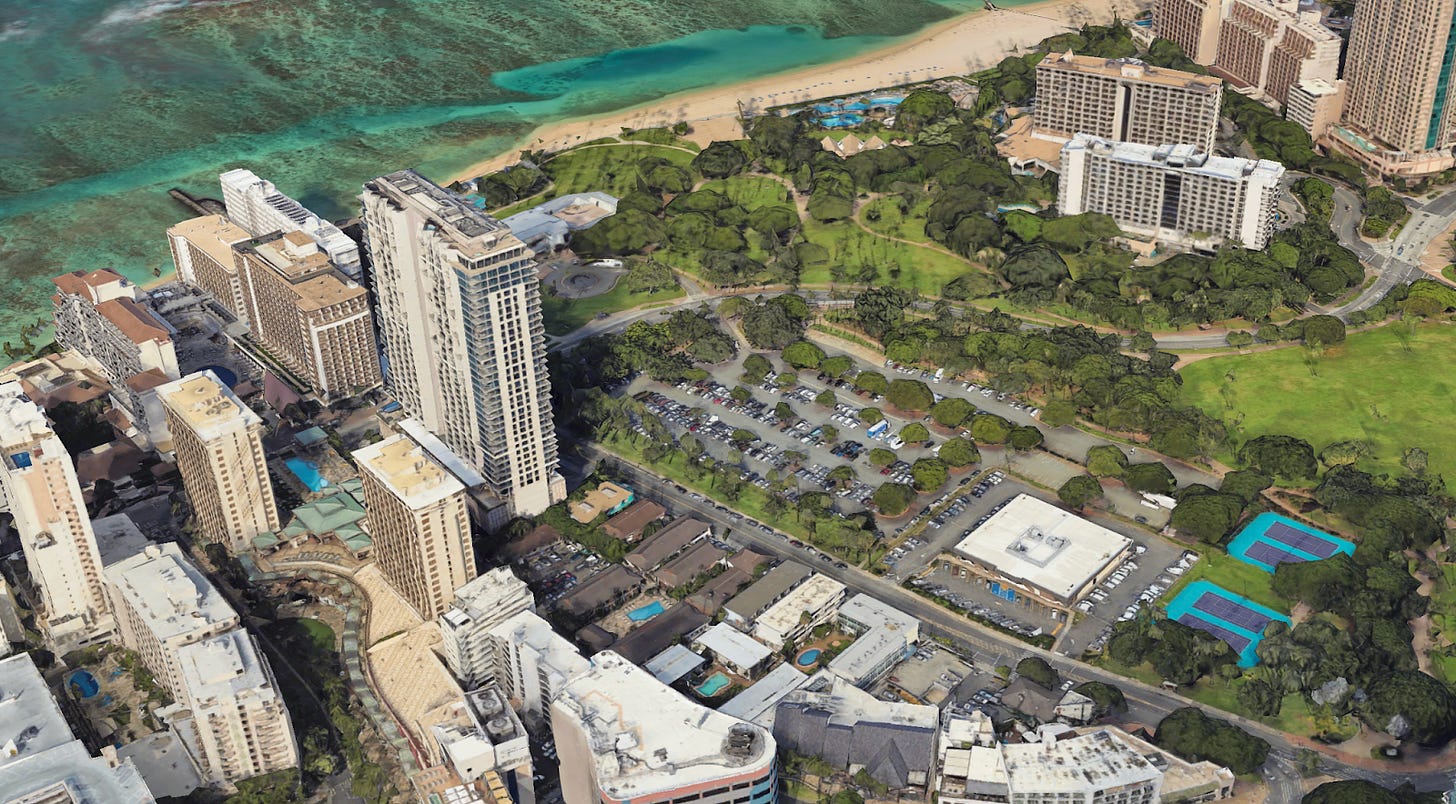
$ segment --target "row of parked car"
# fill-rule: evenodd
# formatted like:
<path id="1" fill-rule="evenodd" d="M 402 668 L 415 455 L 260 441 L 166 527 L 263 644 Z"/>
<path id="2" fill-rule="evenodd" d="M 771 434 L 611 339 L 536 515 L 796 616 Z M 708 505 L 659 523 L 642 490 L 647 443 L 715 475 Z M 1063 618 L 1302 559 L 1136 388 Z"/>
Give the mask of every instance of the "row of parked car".
<path id="1" fill-rule="evenodd" d="M 1122 622 L 1135 618 L 1143 605 L 1150 605 L 1162 596 L 1200 557 L 1196 552 L 1185 551 L 1176 562 L 1169 566 L 1147 587 L 1141 591 L 1136 599 L 1126 607 L 1115 622 Z M 1127 561 L 1098 588 L 1089 594 L 1088 598 L 1077 604 L 1080 610 L 1089 614 L 1099 604 L 1106 601 L 1109 593 L 1124 581 L 1130 572 L 1137 569 L 1136 558 Z M 1101 650 L 1111 636 L 1112 626 L 1108 625 L 1089 645 L 1090 650 Z M 1135 545 L 1135 554 L 1140 555 L 1147 550 L 1143 545 Z"/>
<path id="2" fill-rule="evenodd" d="M 911 583 L 949 602 L 972 616 L 992 623 L 1014 633 L 1025 636 L 1038 636 L 1044 632 L 1040 626 L 1028 626 L 996 610 L 983 606 L 953 590 L 935 582 L 931 577 L 914 579 Z"/>

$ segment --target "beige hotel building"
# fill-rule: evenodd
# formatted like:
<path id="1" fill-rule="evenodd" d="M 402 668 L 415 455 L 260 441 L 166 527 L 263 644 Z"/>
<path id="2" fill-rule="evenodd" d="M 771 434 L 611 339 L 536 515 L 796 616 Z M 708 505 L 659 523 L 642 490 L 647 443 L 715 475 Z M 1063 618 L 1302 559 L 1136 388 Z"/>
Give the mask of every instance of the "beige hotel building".
<path id="1" fill-rule="evenodd" d="M 455 590 L 473 579 L 476 573 L 465 486 L 430 457 L 417 443 L 400 433 L 352 453 L 363 484 L 364 501 L 376 560 L 387 581 L 427 620 L 437 618 L 450 608 Z"/>
<path id="2" fill-rule="evenodd" d="M 220 543 L 233 553 L 249 550 L 253 538 L 263 532 L 278 530 L 280 524 L 261 440 L 263 421 L 210 371 L 202 371 L 157 388 L 173 440 L 176 459 L 200 535 L 207 541 Z"/>
<path id="3" fill-rule="evenodd" d="M 251 337 L 262 343 L 291 370 L 302 377 L 327 399 L 355 396 L 380 385 L 382 380 L 367 289 L 343 274 L 314 241 L 304 232 L 266 235 L 234 246 L 234 256 L 241 282 Z"/>
<path id="4" fill-rule="evenodd" d="M 1222 82 L 1217 78 L 1155 67 L 1133 60 L 1111 60 L 1066 53 L 1048 55 L 1037 65 L 1037 104 L 1033 115 L 1036 134 L 1066 139 L 1082 133 L 1106 139 L 1150 145 L 1188 142 L 1206 153 L 1212 151 L 1222 100 Z"/>

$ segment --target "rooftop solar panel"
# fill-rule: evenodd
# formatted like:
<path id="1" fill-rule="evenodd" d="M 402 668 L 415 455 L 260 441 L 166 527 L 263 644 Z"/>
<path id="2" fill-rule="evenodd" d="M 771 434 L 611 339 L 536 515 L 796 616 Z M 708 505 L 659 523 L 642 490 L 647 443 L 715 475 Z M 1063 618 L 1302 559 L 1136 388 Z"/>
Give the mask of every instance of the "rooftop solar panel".
<path id="1" fill-rule="evenodd" d="M 1252 640 L 1247 637 L 1216 624 L 1203 619 L 1190 613 L 1186 613 L 1177 618 L 1177 621 L 1187 626 L 1204 631 L 1227 643 L 1236 653 L 1242 653 L 1248 646 Z"/>
<path id="2" fill-rule="evenodd" d="M 1193 608 L 1222 620 L 1234 626 L 1245 629 L 1254 634 L 1261 634 L 1265 626 L 1270 622 L 1271 618 L 1253 609 L 1247 607 L 1237 602 L 1210 592 L 1204 592 L 1193 604 Z"/>
<path id="3" fill-rule="evenodd" d="M 1272 567 L 1280 563 L 1303 563 L 1309 561 L 1305 556 L 1296 554 L 1264 542 L 1254 542 L 1244 551 L 1247 557 Z"/>
<path id="4" fill-rule="evenodd" d="M 1265 530 L 1262 537 L 1294 549 L 1301 550 L 1322 559 L 1331 557 L 1338 549 L 1337 545 L 1328 540 L 1295 528 L 1283 523 L 1277 522 Z"/>

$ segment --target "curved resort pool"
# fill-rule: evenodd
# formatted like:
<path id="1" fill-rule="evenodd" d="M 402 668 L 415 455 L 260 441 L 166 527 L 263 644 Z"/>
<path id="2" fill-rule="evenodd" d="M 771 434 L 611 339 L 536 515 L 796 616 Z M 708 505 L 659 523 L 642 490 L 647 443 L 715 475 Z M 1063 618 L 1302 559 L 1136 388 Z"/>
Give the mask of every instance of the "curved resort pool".
<path id="1" fill-rule="evenodd" d="M 846 113 L 826 116 L 819 119 L 819 124 L 825 128 L 846 128 L 858 125 L 864 122 L 865 119 L 863 115 L 851 113 Z"/>
<path id="2" fill-rule="evenodd" d="M 291 473 L 313 492 L 318 492 L 330 486 L 330 482 L 321 475 L 318 464 L 310 460 L 295 456 L 286 459 L 285 464 Z"/>
<path id="3" fill-rule="evenodd" d="M 803 668 L 807 668 L 816 664 L 822 651 L 817 648 L 811 648 L 800 653 L 795 660 L 796 665 Z"/>
<path id="4" fill-rule="evenodd" d="M 729 678 L 723 672 L 714 672 L 711 676 L 695 688 L 698 693 L 705 697 L 712 697 L 716 695 L 724 689 L 731 683 Z"/>
<path id="5" fill-rule="evenodd" d="M 83 699 L 89 699 L 95 696 L 99 691 L 99 684 L 89 671 L 82 669 L 72 673 L 68 680 L 68 684 L 73 693 Z"/>

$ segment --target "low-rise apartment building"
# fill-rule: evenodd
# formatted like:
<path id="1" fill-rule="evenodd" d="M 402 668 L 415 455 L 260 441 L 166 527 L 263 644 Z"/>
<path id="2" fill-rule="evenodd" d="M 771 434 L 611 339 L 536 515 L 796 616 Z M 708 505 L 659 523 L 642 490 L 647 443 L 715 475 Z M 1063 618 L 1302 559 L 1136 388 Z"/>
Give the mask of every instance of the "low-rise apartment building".
<path id="1" fill-rule="evenodd" d="M 753 622 L 752 636 L 766 645 L 777 648 L 791 642 L 797 642 L 818 626 L 833 621 L 846 592 L 844 584 L 827 576 L 815 573 L 761 613 Z"/>

